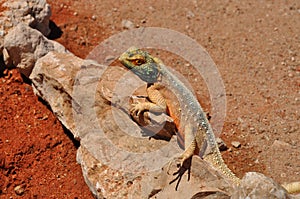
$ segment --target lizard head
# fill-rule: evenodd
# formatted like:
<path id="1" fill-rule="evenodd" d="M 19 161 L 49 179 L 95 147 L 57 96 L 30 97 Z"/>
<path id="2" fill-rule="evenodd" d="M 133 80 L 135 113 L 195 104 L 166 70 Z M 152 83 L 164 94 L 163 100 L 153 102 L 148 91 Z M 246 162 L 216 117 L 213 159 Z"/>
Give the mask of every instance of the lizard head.
<path id="1" fill-rule="evenodd" d="M 139 78 L 148 83 L 152 83 L 156 82 L 159 76 L 160 72 L 160 68 L 158 59 L 151 56 L 148 52 L 144 51 L 141 50 L 135 47 L 131 47 L 126 51 L 119 57 L 119 61 L 127 68 L 129 69 L 139 77 Z"/>

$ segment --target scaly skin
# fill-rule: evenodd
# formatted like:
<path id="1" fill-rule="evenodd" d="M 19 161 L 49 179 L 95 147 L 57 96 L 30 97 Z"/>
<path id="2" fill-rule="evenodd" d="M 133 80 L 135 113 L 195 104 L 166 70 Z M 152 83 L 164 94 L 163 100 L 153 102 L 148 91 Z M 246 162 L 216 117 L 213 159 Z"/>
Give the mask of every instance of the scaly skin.
<path id="1" fill-rule="evenodd" d="M 180 160 L 180 165 L 183 166 L 183 163 L 194 155 L 197 148 L 201 151 L 206 151 L 207 146 L 210 150 L 209 153 L 202 154 L 203 158 L 204 159 L 211 163 L 224 174 L 232 180 L 235 184 L 239 184 L 240 179 L 236 177 L 234 173 L 227 167 L 222 158 L 216 142 L 214 134 L 210 125 L 199 103 L 189 89 L 175 76 L 169 71 L 159 59 L 153 57 L 146 52 L 133 47 L 129 49 L 119 57 L 120 62 L 137 75 L 144 81 L 148 83 L 147 90 L 149 98 L 153 103 L 148 103 L 136 104 L 131 110 L 131 114 L 140 114 L 142 111 L 149 110 L 157 112 L 164 112 L 166 109 L 166 104 L 163 96 L 155 88 L 162 84 L 165 85 L 174 92 L 181 104 L 184 104 L 184 109 L 181 110 L 181 118 L 180 122 L 184 132 L 185 132 L 185 150 L 179 158 Z"/>
<path id="2" fill-rule="evenodd" d="M 151 102 L 134 104 L 132 109 L 130 110 L 131 114 L 139 114 L 144 111 L 162 112 L 166 112 L 166 104 L 165 99 L 159 91 L 158 88 L 162 85 L 173 91 L 180 103 L 184 105 L 184 109 L 181 109 L 180 130 L 185 131 L 185 149 L 179 158 L 180 160 L 180 166 L 183 167 L 184 162 L 192 157 L 198 148 L 200 151 L 200 156 L 220 171 L 237 185 L 239 185 L 240 181 L 224 162 L 215 140 L 214 134 L 206 116 L 197 100 L 190 90 L 174 75 L 168 70 L 161 60 L 152 56 L 148 53 L 134 47 L 131 47 L 119 57 L 120 62 L 134 73 L 141 79 L 147 83 L 147 93 Z M 292 186 L 293 191 L 300 189 L 299 187 Z M 283 187 L 289 187 L 287 185 Z"/>

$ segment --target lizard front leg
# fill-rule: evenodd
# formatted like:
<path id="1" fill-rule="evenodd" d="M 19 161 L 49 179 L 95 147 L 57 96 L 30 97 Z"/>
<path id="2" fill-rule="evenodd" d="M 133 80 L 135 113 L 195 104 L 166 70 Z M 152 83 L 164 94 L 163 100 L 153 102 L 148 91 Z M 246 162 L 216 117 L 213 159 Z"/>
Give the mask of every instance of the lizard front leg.
<path id="1" fill-rule="evenodd" d="M 149 98 L 151 102 L 147 102 L 141 103 L 132 104 L 133 107 L 130 109 L 130 113 L 138 116 L 144 111 L 150 111 L 156 113 L 162 113 L 166 111 L 166 101 L 158 89 L 162 87 L 158 84 L 156 83 L 154 84 L 148 84 L 147 86 L 147 90 L 148 98 Z"/>

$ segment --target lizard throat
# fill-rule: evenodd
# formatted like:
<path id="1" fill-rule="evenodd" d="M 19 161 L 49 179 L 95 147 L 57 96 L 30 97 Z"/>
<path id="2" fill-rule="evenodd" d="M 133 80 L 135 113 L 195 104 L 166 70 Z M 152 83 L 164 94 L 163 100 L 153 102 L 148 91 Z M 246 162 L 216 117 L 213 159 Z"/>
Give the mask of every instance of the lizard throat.
<path id="1" fill-rule="evenodd" d="M 136 66 L 130 70 L 134 73 L 142 80 L 148 83 L 153 83 L 157 82 L 160 75 L 160 72 L 156 64 L 154 63 L 148 63 L 139 66 Z"/>

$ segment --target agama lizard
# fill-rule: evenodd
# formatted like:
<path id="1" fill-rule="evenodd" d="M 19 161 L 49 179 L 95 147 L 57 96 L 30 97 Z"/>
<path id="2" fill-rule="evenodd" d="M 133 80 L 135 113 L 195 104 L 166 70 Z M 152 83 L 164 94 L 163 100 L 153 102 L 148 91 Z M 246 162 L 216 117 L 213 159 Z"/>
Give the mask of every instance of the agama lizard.
<path id="1" fill-rule="evenodd" d="M 215 135 L 209 122 L 199 103 L 193 94 L 175 75 L 170 72 L 160 59 L 152 56 L 147 52 L 133 47 L 131 47 L 119 57 L 119 61 L 126 67 L 129 69 L 141 79 L 147 83 L 147 93 L 151 102 L 133 104 L 133 108 L 130 110 L 131 114 L 136 114 L 138 115 L 144 111 L 161 112 L 165 112 L 167 107 L 166 102 L 164 98 L 158 89 L 161 85 L 168 87 L 177 97 L 180 103 L 185 106 L 181 110 L 181 116 L 180 123 L 184 124 L 181 128 L 185 133 L 185 150 L 179 157 L 180 163 L 180 167 L 183 167 L 185 161 L 191 158 L 196 153 L 197 149 L 200 150 L 200 157 L 211 164 L 237 185 L 239 185 L 240 180 L 228 167 L 224 162 L 215 139 Z"/>
<path id="2" fill-rule="evenodd" d="M 164 98 L 157 89 L 162 85 L 166 85 L 170 90 L 174 92 L 178 99 L 180 104 L 184 104 L 184 108 L 181 111 L 181 119 L 180 123 L 184 124 L 183 130 L 185 135 L 185 150 L 179 158 L 181 167 L 184 162 L 195 154 L 196 148 L 203 152 L 206 151 L 201 157 L 211 163 L 223 173 L 237 184 L 239 184 L 240 179 L 236 177 L 234 173 L 227 167 L 222 158 L 216 142 L 214 134 L 206 116 L 198 102 L 191 91 L 174 75 L 166 68 L 162 61 L 146 52 L 136 48 L 132 47 L 122 54 L 119 59 L 123 65 L 140 77 L 143 81 L 147 82 L 147 93 L 151 102 L 137 104 L 131 109 L 131 113 L 135 114 L 135 113 L 139 114 L 143 111 L 148 110 L 155 112 L 164 112 L 166 109 L 166 103 Z M 209 151 L 205 149 L 209 147 Z"/>

